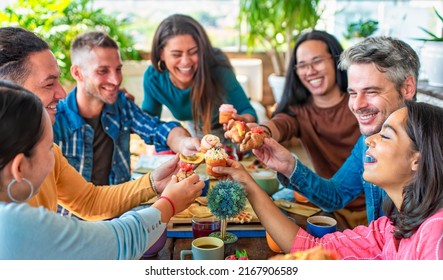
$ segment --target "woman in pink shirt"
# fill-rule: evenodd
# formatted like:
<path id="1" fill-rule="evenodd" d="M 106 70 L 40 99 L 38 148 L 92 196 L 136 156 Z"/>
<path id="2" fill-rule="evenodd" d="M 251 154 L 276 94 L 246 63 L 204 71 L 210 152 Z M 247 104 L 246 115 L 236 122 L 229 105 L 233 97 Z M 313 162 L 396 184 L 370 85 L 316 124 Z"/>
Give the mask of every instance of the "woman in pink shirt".
<path id="1" fill-rule="evenodd" d="M 407 101 L 406 106 L 392 113 L 383 125 L 382 130 L 366 139 L 368 147 L 363 175 L 364 179 L 383 188 L 389 196 L 384 200 L 383 210 L 386 215 L 372 222 L 367 226 L 359 226 L 353 229 L 328 234 L 321 238 L 314 237 L 288 219 L 284 215 L 252 179 L 239 162 L 228 161 L 230 167 L 214 168 L 214 172 L 225 173 L 244 185 L 248 193 L 248 198 L 263 225 L 282 249 L 287 252 L 301 251 L 321 245 L 326 249 L 337 251 L 342 259 L 410 259 L 443 259 L 443 126 L 440 122 L 443 118 L 443 109 L 429 104 Z M 255 150 L 255 154 L 260 157 L 278 157 L 281 161 L 290 160 L 291 154 L 274 140 L 268 138 L 261 150 Z"/>

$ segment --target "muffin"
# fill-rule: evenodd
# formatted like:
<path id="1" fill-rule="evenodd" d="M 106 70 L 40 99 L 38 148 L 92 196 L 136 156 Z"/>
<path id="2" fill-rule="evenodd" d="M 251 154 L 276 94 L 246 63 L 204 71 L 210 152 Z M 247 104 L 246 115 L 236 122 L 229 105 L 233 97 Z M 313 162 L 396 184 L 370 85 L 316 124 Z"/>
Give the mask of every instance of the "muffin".
<path id="1" fill-rule="evenodd" d="M 226 124 L 233 118 L 232 115 L 237 112 L 233 105 L 229 104 L 222 104 L 219 108 L 219 123 L 222 124 Z"/>
<path id="2" fill-rule="evenodd" d="M 228 156 L 223 148 L 219 147 L 215 147 L 213 148 L 208 150 L 205 154 L 206 170 L 208 175 L 211 176 L 218 178 L 226 176 L 224 174 L 220 174 L 212 171 L 212 167 L 219 166 L 226 166 L 226 160 Z"/>
<path id="3" fill-rule="evenodd" d="M 246 134 L 249 130 L 248 126 L 242 121 L 231 119 L 228 123 L 227 127 L 227 131 L 225 133 L 225 138 L 230 139 L 231 139 L 233 143 L 241 143 L 245 137 Z"/>
<path id="4" fill-rule="evenodd" d="M 206 151 L 212 148 L 217 147 L 221 147 L 222 145 L 219 137 L 211 134 L 208 134 L 204 136 L 201 141 L 201 146 L 200 148 L 202 153 L 206 153 Z"/>
<path id="5" fill-rule="evenodd" d="M 179 182 L 194 174 L 195 174 L 193 165 L 188 163 L 183 163 L 183 161 L 180 165 L 180 169 L 176 175 L 178 179 L 178 183 Z"/>
<path id="6" fill-rule="evenodd" d="M 240 145 L 240 151 L 245 151 L 259 148 L 263 145 L 264 141 L 265 138 L 269 138 L 270 136 L 264 131 L 262 127 L 258 126 L 257 127 L 253 127 L 249 132 L 247 132 L 244 139 Z"/>

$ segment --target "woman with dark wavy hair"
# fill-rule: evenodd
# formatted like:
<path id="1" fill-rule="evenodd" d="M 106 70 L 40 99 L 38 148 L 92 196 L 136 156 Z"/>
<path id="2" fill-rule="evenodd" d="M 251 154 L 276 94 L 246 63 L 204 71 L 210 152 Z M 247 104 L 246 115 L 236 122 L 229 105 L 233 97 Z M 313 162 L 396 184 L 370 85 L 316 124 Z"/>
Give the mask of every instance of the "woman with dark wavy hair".
<path id="1" fill-rule="evenodd" d="M 175 14 L 168 17 L 161 22 L 156 31 L 153 39 L 151 51 L 151 64 L 143 75 L 144 99 L 142 105 L 142 109 L 152 115 L 161 117 L 162 105 L 166 106 L 177 120 L 186 121 L 188 129 L 193 136 L 202 136 L 209 133 L 222 137 L 224 132 L 222 125 L 218 123 L 219 106 L 224 103 L 232 104 L 238 112 L 233 118 L 247 122 L 257 122 L 257 116 L 245 93 L 237 80 L 229 60 L 223 52 L 218 49 L 212 47 L 210 40 L 201 24 L 188 15 Z"/>
<path id="2" fill-rule="evenodd" d="M 276 141 L 281 143 L 295 137 L 300 139 L 309 156 L 315 172 L 324 178 L 330 178 L 342 165 L 349 155 L 360 135 L 358 123 L 348 107 L 349 96 L 347 92 L 348 83 L 346 70 L 338 70 L 339 59 L 343 49 L 337 39 L 332 35 L 324 31 L 314 30 L 301 35 L 297 41 L 293 50 L 290 64 L 287 71 L 283 96 L 271 120 L 261 123 L 265 129 Z M 367 223 L 364 196 L 362 195 L 347 205 L 341 210 L 335 212 L 337 218 L 349 227 Z"/>
<path id="3" fill-rule="evenodd" d="M 285 252 L 293 252 L 302 251 L 322 245 L 324 249 L 336 251 L 343 260 L 374 260 L 378 259 L 403 260 L 443 260 L 443 126 L 441 122 L 443 118 L 443 109 L 427 103 L 418 103 L 406 100 L 406 106 L 393 112 L 383 124 L 380 132 L 367 137 L 365 141 L 367 147 L 363 176 L 365 180 L 382 188 L 387 194 L 383 207 L 386 215 L 374 220 L 367 226 L 359 226 L 353 229 L 327 234 L 320 238 L 315 238 L 286 217 L 255 182 L 240 163 L 228 160 L 229 167 L 216 167 L 213 171 L 227 174 L 244 185 L 248 194 L 248 199 L 261 222 L 273 238 Z M 279 160 L 285 161 L 292 156 L 286 149 L 271 139 L 266 139 L 265 145 L 258 151 L 262 154 L 271 152 L 278 155 Z"/>

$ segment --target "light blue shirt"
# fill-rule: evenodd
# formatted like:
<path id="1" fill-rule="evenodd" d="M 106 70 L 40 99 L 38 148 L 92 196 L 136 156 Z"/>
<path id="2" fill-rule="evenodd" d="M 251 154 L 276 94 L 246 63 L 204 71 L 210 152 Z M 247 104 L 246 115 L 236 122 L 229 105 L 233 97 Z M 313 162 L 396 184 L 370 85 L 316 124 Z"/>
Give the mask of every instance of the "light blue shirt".
<path id="1" fill-rule="evenodd" d="M 160 221 L 161 213 L 157 208 L 146 208 L 136 211 L 130 211 L 115 219 L 108 221 L 89 222 L 72 219 L 66 216 L 61 216 L 42 207 L 34 208 L 25 203 L 21 204 L 0 202 L 0 224 L 2 228 L 0 232 L 0 259 L 14 260 L 19 259 L 44 259 L 48 260 L 65 259 L 71 260 L 80 259 L 90 260 L 95 259 L 140 259 L 144 252 L 157 241 L 166 228 L 166 224 Z"/>
<path id="2" fill-rule="evenodd" d="M 385 191 L 379 187 L 369 182 L 365 181 L 363 177 L 364 167 L 364 160 L 367 147 L 365 143 L 365 136 L 362 135 L 358 140 L 353 149 L 350 155 L 338 171 L 329 179 L 325 179 L 321 177 L 304 165 L 297 159 L 296 167 L 289 179 L 279 173 L 278 178 L 283 185 L 291 189 L 296 190 L 306 197 L 313 203 L 325 211 L 331 212 L 342 208 L 364 192 L 365 196 L 368 223 L 384 215 L 382 211 L 382 203 L 386 195 Z"/>

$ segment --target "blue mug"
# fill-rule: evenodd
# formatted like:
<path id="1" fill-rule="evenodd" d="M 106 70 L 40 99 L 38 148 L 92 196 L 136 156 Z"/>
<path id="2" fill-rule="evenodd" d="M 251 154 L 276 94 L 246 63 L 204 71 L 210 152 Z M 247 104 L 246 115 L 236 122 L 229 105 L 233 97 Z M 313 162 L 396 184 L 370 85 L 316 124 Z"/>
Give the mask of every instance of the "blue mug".
<path id="1" fill-rule="evenodd" d="M 202 190 L 202 192 L 201 196 L 206 196 L 207 194 L 207 192 L 209 188 L 210 183 L 210 179 L 208 175 L 202 174 L 198 174 L 200 178 L 200 180 L 204 182 L 205 184 L 205 186 Z"/>
<path id="2" fill-rule="evenodd" d="M 307 219 L 307 232 L 315 237 L 322 237 L 326 234 L 334 232 L 338 229 L 336 229 L 337 222 L 336 220 L 330 217 L 326 216 L 312 216 Z"/>

